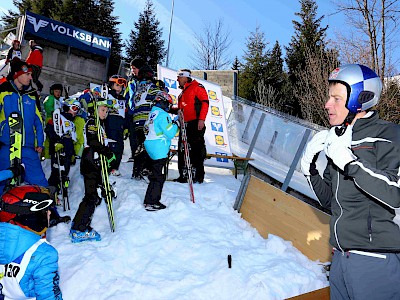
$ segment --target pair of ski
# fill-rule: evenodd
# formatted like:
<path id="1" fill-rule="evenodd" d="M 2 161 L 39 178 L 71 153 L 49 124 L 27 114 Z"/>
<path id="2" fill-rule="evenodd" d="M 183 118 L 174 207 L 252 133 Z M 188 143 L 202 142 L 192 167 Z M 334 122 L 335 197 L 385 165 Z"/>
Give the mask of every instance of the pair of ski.
<path id="1" fill-rule="evenodd" d="M 187 141 L 186 126 L 184 118 L 183 111 L 182 110 L 178 110 L 178 114 L 180 123 L 181 136 L 182 144 L 184 150 L 184 154 L 185 168 L 187 172 L 188 181 L 190 196 L 191 202 L 195 203 L 193 184 L 193 179 L 192 166 L 190 161 L 190 157 L 189 146 Z"/>
<path id="2" fill-rule="evenodd" d="M 64 211 L 66 211 L 66 209 L 70 210 L 70 206 L 69 202 L 68 191 L 69 180 L 67 176 L 63 176 L 62 171 L 65 171 L 65 167 L 63 163 L 61 162 L 65 161 L 65 156 L 63 161 L 61 158 L 62 154 L 61 151 L 56 151 L 57 167 L 59 175 L 60 189 L 60 190 L 62 201 Z M 58 108 L 53 115 L 54 130 L 58 136 L 62 135 L 61 131 L 60 116 L 60 111 Z"/>
<path id="3" fill-rule="evenodd" d="M 114 232 L 115 230 L 114 209 L 113 211 L 112 200 L 114 195 L 111 184 L 110 184 L 108 171 L 107 160 L 103 154 L 99 154 L 100 159 L 101 173 L 103 189 L 103 197 L 106 203 L 108 215 L 110 226 L 111 231 Z M 99 140 L 102 145 L 105 145 L 105 141 L 100 120 L 98 113 L 98 108 L 97 101 L 99 97 L 95 96 L 94 103 L 94 108 L 95 112 L 94 113 L 96 118 L 95 120 L 97 129 L 97 133 Z M 104 84 L 101 88 L 101 95 L 100 97 L 104 99 L 108 99 L 108 87 Z"/>

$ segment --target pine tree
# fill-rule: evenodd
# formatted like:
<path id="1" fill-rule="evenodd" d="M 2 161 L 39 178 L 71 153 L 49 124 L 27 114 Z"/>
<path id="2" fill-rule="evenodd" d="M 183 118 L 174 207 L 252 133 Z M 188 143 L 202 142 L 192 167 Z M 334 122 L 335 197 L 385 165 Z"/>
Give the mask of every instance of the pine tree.
<path id="1" fill-rule="evenodd" d="M 292 21 L 294 25 L 295 33 L 290 42 L 288 47 L 286 47 L 286 62 L 288 69 L 289 78 L 292 85 L 296 85 L 299 79 L 296 75 L 296 71 L 304 69 L 306 60 L 307 52 L 311 53 L 316 53 L 322 50 L 324 50 L 325 44 L 326 31 L 329 26 L 321 27 L 321 21 L 323 20 L 324 16 L 317 18 L 317 11 L 318 7 L 315 0 L 299 0 L 301 5 L 301 11 L 294 14 L 300 18 L 301 22 L 294 20 Z M 291 103 L 287 104 L 293 107 L 293 114 L 301 117 L 301 111 L 298 98 L 294 95 L 288 99 L 293 99 Z"/>
<path id="2" fill-rule="evenodd" d="M 267 44 L 265 41 L 265 35 L 260 29 L 258 25 L 255 31 L 250 33 L 250 35 L 247 39 L 246 45 L 247 49 L 244 56 L 244 61 L 242 71 L 239 77 L 239 96 L 247 99 L 255 102 L 255 88 L 259 80 L 265 77 L 268 61 L 269 53 L 266 48 Z"/>
<path id="3" fill-rule="evenodd" d="M 8 12 L 4 14 L 4 15 L 1 20 L 1 24 L 3 25 L 4 29 L 5 30 L 17 27 L 18 18 L 19 16 L 24 14 L 26 10 L 32 11 L 32 0 L 13 0 L 13 3 L 15 7 L 16 7 L 18 11 L 16 12 L 12 10 L 8 10 Z M 8 31 L 4 31 L 0 36 L 4 38 L 8 33 Z"/>
<path id="4" fill-rule="evenodd" d="M 241 64 L 237 56 L 236 56 L 232 65 L 231 69 L 234 70 L 240 70 Z"/>
<path id="5" fill-rule="evenodd" d="M 134 23 L 135 30 L 131 30 L 128 41 L 126 41 L 126 53 L 128 61 L 129 61 L 136 57 L 140 57 L 145 60 L 147 60 L 149 65 L 155 70 L 158 63 L 162 61 L 166 54 L 166 51 L 164 45 L 164 40 L 162 40 L 162 29 L 159 27 L 160 23 L 156 18 L 154 11 L 152 0 L 147 0 L 145 6 L 144 11 L 140 13 L 138 21 Z"/>

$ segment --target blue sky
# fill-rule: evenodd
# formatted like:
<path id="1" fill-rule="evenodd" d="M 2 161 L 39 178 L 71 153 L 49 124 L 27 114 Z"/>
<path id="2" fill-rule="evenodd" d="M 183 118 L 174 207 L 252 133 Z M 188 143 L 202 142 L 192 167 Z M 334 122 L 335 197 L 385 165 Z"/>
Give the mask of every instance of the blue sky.
<path id="1" fill-rule="evenodd" d="M 225 28 L 229 30 L 232 42 L 229 55 L 232 59 L 236 56 L 241 58 L 246 48 L 246 40 L 258 25 L 265 34 L 265 38 L 271 49 L 277 39 L 282 47 L 288 45 L 294 32 L 292 19 L 300 20 L 294 14 L 300 10 L 299 0 L 201 0 L 195 1 L 175 0 L 169 60 L 169 67 L 174 69 L 183 68 L 193 68 L 192 58 L 195 33 L 201 33 L 206 23 L 214 24 L 218 20 L 222 18 Z M 144 10 L 145 0 L 115 0 L 115 6 L 114 15 L 119 17 L 121 23 L 120 28 L 123 40 L 127 39 L 134 22 L 138 20 L 139 13 Z M 329 25 L 328 37 L 333 38 L 335 34 L 343 25 L 343 15 L 329 15 L 334 11 L 335 7 L 330 0 L 317 0 L 318 8 L 318 16 L 325 15 L 323 25 Z M 172 4 L 172 0 L 153 0 L 157 19 L 160 21 L 160 26 L 163 30 L 163 36 L 167 45 Z M 11 0 L 1 0 L 0 10 L 11 8 L 15 10 Z"/>

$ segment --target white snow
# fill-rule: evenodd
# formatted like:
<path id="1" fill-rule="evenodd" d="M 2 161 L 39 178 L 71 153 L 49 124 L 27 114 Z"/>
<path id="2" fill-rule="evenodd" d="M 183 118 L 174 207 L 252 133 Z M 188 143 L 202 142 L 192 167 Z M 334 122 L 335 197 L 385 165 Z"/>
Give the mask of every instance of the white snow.
<path id="1" fill-rule="evenodd" d="M 167 209 L 155 212 L 146 212 L 142 205 L 147 186 L 145 182 L 138 182 L 131 179 L 132 163 L 121 162 L 122 177 L 109 177 L 117 185 L 118 197 L 113 205 L 117 231 L 111 232 L 104 202 L 96 209 L 91 226 L 101 234 L 103 241 L 78 244 L 72 244 L 68 236 L 70 225 L 62 224 L 48 230 L 48 240 L 59 252 L 60 285 L 65 300 L 86 299 L 145 300 L 166 299 L 216 299 L 283 299 L 327 286 L 328 282 L 322 266 L 318 261 L 311 261 L 288 242 L 272 234 L 266 240 L 232 208 L 240 185 L 240 180 L 234 178 L 230 170 L 207 167 L 205 183 L 194 185 L 196 203 L 190 202 L 188 185 L 167 181 L 164 186 L 161 202 L 167 205 Z M 64 213 L 59 206 L 60 215 L 69 214 L 72 219 L 84 194 L 83 179 L 79 172 L 79 161 L 71 170 L 70 198 L 71 210 Z M 178 177 L 176 162 L 172 162 L 169 171 L 169 179 Z M 43 163 L 47 177 L 49 174 L 49 160 Z M 232 267 L 228 268 L 227 256 L 232 256 Z M 127 159 L 127 150 L 122 161 Z"/>

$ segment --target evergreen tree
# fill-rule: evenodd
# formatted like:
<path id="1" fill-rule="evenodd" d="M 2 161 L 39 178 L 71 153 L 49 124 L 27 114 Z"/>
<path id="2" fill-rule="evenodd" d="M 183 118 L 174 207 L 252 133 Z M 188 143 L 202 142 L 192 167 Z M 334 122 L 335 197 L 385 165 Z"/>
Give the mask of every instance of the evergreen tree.
<path id="1" fill-rule="evenodd" d="M 260 29 L 258 25 L 255 31 L 250 33 L 250 35 L 247 39 L 246 45 L 247 49 L 243 58 L 244 58 L 245 62 L 243 64 L 242 71 L 239 77 L 239 96 L 247 99 L 255 102 L 255 89 L 259 80 L 263 79 L 266 73 L 268 62 L 269 53 L 266 48 L 267 44 L 265 41 L 265 37 L 264 33 Z"/>
<path id="2" fill-rule="evenodd" d="M 288 47 L 286 47 L 286 63 L 288 68 L 288 72 L 291 85 L 296 85 L 299 79 L 296 74 L 299 70 L 303 70 L 305 66 L 307 53 L 316 53 L 325 49 L 325 43 L 326 31 L 329 26 L 321 27 L 321 22 L 324 16 L 317 18 L 317 9 L 318 7 L 315 0 L 299 0 L 301 5 L 301 11 L 294 14 L 300 18 L 301 22 L 294 20 L 292 21 L 294 25 L 295 33 L 290 42 Z M 293 114 L 301 117 L 301 111 L 298 98 L 294 95 L 288 99 L 293 99 L 292 102 L 287 104 L 293 107 Z"/>
<path id="3" fill-rule="evenodd" d="M 241 64 L 237 56 L 236 56 L 232 65 L 232 68 L 230 69 L 235 70 L 239 71 Z"/>
<path id="4" fill-rule="evenodd" d="M 17 27 L 18 17 L 21 15 L 25 14 L 26 9 L 27 10 L 32 11 L 32 1 L 30 0 L 13 0 L 13 5 L 17 8 L 17 12 L 10 10 L 2 16 L 1 22 L 5 30 Z M 4 31 L 1 35 L 3 39 L 9 32 L 8 31 Z"/>
<path id="5" fill-rule="evenodd" d="M 134 22 L 135 30 L 131 30 L 129 36 L 129 40 L 126 41 L 126 53 L 128 61 L 129 61 L 138 56 L 145 60 L 147 60 L 149 65 L 155 70 L 157 65 L 162 61 L 166 54 L 166 51 L 164 45 L 164 40 L 162 40 L 162 29 L 159 27 L 160 23 L 156 18 L 154 11 L 152 0 L 147 0 L 144 10 L 139 16 L 138 22 Z"/>

